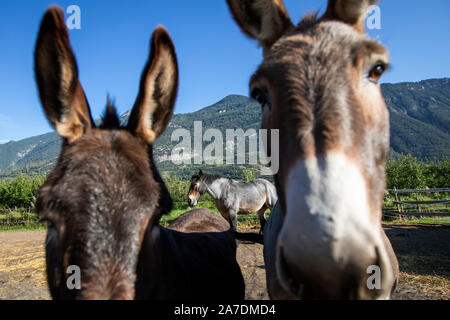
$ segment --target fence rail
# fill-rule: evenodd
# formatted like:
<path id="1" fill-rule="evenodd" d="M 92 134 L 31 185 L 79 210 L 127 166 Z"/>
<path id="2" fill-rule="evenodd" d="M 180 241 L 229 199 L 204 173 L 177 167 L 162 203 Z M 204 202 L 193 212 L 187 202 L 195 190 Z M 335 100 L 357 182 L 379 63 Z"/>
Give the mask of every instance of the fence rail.
<path id="1" fill-rule="evenodd" d="M 422 204 L 426 205 L 439 204 L 450 204 L 450 200 L 425 200 L 421 201 L 394 201 L 395 204 L 414 205 L 418 205 Z"/>
<path id="2" fill-rule="evenodd" d="M 388 218 L 400 219 L 405 218 L 418 217 L 422 219 L 444 224 L 450 224 L 450 197 L 449 199 L 450 188 L 441 188 L 437 189 L 389 189 L 385 199 L 389 201 L 388 197 L 391 196 L 395 197 L 391 201 L 393 205 L 388 207 L 383 207 L 383 217 Z M 433 193 L 437 196 L 437 199 L 419 199 L 419 194 L 430 194 Z M 422 195 L 422 198 L 427 197 Z"/>

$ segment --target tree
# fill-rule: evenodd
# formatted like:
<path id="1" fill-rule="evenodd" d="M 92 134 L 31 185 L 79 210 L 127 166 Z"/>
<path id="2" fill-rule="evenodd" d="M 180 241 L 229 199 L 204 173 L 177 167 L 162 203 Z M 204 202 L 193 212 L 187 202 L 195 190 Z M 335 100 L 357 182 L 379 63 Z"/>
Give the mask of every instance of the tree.
<path id="1" fill-rule="evenodd" d="M 243 169 L 242 172 L 242 180 L 245 181 L 251 181 L 255 179 L 256 179 L 256 173 L 253 169 L 249 168 L 250 169 Z"/>

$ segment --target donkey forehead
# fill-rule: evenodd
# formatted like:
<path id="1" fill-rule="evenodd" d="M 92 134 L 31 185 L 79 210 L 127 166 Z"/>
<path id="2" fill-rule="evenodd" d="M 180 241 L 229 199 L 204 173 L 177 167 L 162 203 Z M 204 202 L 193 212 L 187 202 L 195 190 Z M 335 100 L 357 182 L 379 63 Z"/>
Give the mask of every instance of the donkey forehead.
<path id="1" fill-rule="evenodd" d="M 345 70 L 339 69 L 347 67 L 351 64 L 356 65 L 358 61 L 363 57 L 374 60 L 382 60 L 387 63 L 388 57 L 387 50 L 379 43 L 358 32 L 353 28 L 341 22 L 329 21 L 314 24 L 312 27 L 306 29 L 300 28 L 290 32 L 278 40 L 267 53 L 263 62 L 257 72 L 251 80 L 255 80 L 261 74 L 270 73 L 281 68 L 301 67 L 303 69 L 308 68 L 309 71 L 314 70 L 314 72 L 325 71 L 329 73 L 333 71 L 341 71 L 340 74 L 346 74 Z M 335 66 L 330 71 L 330 66 Z"/>
<path id="2" fill-rule="evenodd" d="M 107 163 L 110 160 L 115 159 L 113 163 L 119 166 L 128 166 L 133 165 L 138 167 L 143 170 L 150 172 L 149 161 L 146 145 L 127 131 L 118 129 L 114 130 L 92 129 L 87 132 L 84 136 L 74 143 L 66 147 L 62 156 L 71 162 L 83 161 L 103 163 Z"/>
<path id="3" fill-rule="evenodd" d="M 125 183 L 134 184 L 142 186 L 154 183 L 152 172 L 150 165 L 150 159 L 147 145 L 137 138 L 125 130 L 111 130 L 93 129 L 71 146 L 69 146 L 63 151 L 62 158 L 66 160 L 71 171 L 67 178 L 70 179 L 74 177 L 76 173 L 89 175 L 91 174 L 95 175 L 107 185 Z"/>
<path id="4" fill-rule="evenodd" d="M 153 177 L 146 148 L 135 138 L 127 132 L 118 130 L 112 131 L 107 130 L 93 129 L 74 143 L 64 146 L 58 163 L 49 176 L 40 192 L 40 211 L 52 214 L 91 211 L 103 211 L 107 214 L 125 209 L 129 210 L 140 204 L 149 208 L 154 207 L 159 195 L 159 187 Z"/>

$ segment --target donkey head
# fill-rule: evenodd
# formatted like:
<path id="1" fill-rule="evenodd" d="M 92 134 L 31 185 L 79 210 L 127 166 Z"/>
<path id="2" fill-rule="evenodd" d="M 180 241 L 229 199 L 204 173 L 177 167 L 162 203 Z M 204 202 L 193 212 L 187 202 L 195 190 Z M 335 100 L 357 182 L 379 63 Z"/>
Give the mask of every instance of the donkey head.
<path id="1" fill-rule="evenodd" d="M 381 210 L 385 180 L 385 161 L 389 146 L 389 119 L 378 81 L 389 64 L 386 48 L 364 35 L 364 21 L 367 9 L 376 0 L 329 0 L 326 13 L 319 19 L 314 15 L 306 16 L 296 27 L 291 21 L 282 0 L 228 0 L 228 4 L 237 23 L 245 34 L 257 40 L 263 49 L 264 60 L 250 80 L 250 93 L 262 105 L 262 127 L 266 129 L 279 129 L 280 145 L 280 167 L 275 179 L 284 221 L 278 240 L 277 261 L 277 276 L 284 287 L 298 297 L 321 298 L 383 298 L 389 296 L 393 276 L 381 235 Z M 369 290 L 366 284 L 369 275 L 367 270 L 372 264 L 381 268 L 381 289 Z M 270 154 L 269 141 L 265 147 Z"/>
<path id="2" fill-rule="evenodd" d="M 36 209 L 48 224 L 48 231 L 46 248 L 48 281 L 53 298 L 104 299 L 133 299 L 135 294 L 136 267 L 139 253 L 145 232 L 164 213 L 170 211 L 172 203 L 167 190 L 153 163 L 152 146 L 155 140 L 164 130 L 172 116 L 178 84 L 178 69 L 174 46 L 166 30 L 159 26 L 153 33 L 149 58 L 142 75 L 139 92 L 126 127 L 121 127 L 115 109 L 109 103 L 101 126 L 97 128 L 91 117 L 90 109 L 78 77 L 78 70 L 65 25 L 63 12 L 58 7 L 52 7 L 44 14 L 35 49 L 35 74 L 41 102 L 47 119 L 63 139 L 62 150 L 57 164 L 40 190 Z M 73 265 L 78 266 L 81 273 L 81 290 L 70 290 L 66 285 L 68 275 L 67 268 Z"/>

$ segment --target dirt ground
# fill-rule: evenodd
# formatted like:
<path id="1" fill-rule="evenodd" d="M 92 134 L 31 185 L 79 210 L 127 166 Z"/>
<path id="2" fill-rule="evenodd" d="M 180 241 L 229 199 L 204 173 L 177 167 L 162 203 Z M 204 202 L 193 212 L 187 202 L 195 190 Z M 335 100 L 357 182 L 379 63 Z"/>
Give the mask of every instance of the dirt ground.
<path id="1" fill-rule="evenodd" d="M 45 270 L 45 254 L 44 249 L 45 231 L 21 231 L 19 232 L 10 231 L 6 232 L 0 232 L 0 299 L 34 300 L 51 299 L 47 289 Z"/>
<path id="2" fill-rule="evenodd" d="M 392 225 L 385 227 L 386 232 L 392 243 L 400 264 L 400 282 L 394 294 L 392 299 L 440 299 L 449 300 L 450 296 L 450 227 L 440 226 L 402 226 Z M 45 231 L 21 231 L 19 232 L 0 232 L 0 299 L 50 299 L 46 284 L 44 247 Z M 250 243 L 240 243 L 237 258 L 242 270 L 246 284 L 246 299 L 268 299 L 265 280 L 264 262 L 262 255 L 262 245 Z M 247 229 L 242 231 L 256 231 Z"/>

